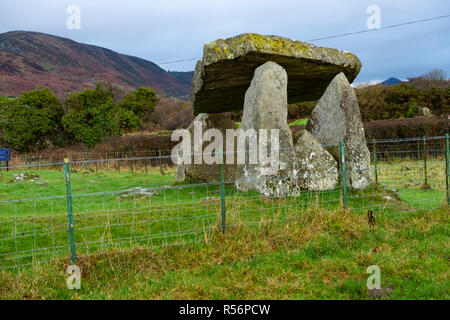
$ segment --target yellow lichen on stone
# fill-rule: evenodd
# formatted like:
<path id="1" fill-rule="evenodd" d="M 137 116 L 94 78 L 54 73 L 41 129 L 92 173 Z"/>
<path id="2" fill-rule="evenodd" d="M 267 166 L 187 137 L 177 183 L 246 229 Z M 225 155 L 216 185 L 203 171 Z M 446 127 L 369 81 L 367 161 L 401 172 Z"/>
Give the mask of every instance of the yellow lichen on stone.
<path id="1" fill-rule="evenodd" d="M 289 103 L 294 103 L 319 99 L 325 89 L 328 82 L 339 72 L 343 72 L 350 82 L 354 80 L 361 68 L 361 63 L 355 55 L 345 51 L 323 47 L 319 47 L 309 43 L 278 36 L 267 36 L 254 33 L 245 33 L 226 39 L 218 39 L 204 45 L 203 52 L 203 58 L 195 72 L 192 86 L 194 110 L 196 112 L 216 112 L 226 110 L 239 110 L 242 106 L 244 97 L 254 70 L 264 62 L 271 61 L 281 65 L 289 75 L 288 95 Z"/>
<path id="2" fill-rule="evenodd" d="M 339 61 L 339 64 L 348 65 L 353 65 L 358 69 L 359 60 L 353 54 L 334 49 L 318 47 L 305 42 L 297 41 L 286 38 L 275 36 L 265 36 L 254 33 L 248 33 L 224 40 L 220 39 L 207 44 L 207 51 L 214 51 L 216 54 L 207 54 L 202 61 L 207 65 L 216 61 L 242 56 L 250 52 L 258 52 L 289 57 L 302 58 L 321 60 L 325 59 L 332 63 Z"/>
<path id="3" fill-rule="evenodd" d="M 323 62 L 352 68 L 359 72 L 361 64 L 358 58 L 354 55 L 348 52 L 329 48 L 318 47 L 309 43 L 289 39 L 277 36 L 266 36 L 253 33 L 245 33 L 234 37 L 226 39 L 219 39 L 205 45 L 203 60 L 205 66 L 221 60 L 233 59 L 244 56 L 251 52 L 257 52 L 265 54 L 276 55 L 281 57 L 314 60 Z"/>
<path id="4" fill-rule="evenodd" d="M 214 45 L 213 50 L 216 51 L 219 56 L 219 58 L 222 52 L 222 50 L 216 46 L 215 47 Z"/>

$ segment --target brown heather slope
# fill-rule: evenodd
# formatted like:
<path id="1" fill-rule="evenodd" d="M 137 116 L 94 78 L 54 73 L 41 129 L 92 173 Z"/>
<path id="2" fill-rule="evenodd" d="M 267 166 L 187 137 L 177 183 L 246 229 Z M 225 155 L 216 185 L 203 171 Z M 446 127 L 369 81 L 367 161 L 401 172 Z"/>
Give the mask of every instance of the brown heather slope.
<path id="1" fill-rule="evenodd" d="M 192 77 L 189 73 L 171 73 L 167 72 L 152 62 L 139 58 L 117 53 L 111 50 L 96 46 L 79 43 L 69 39 L 36 32 L 16 31 L 0 34 L 0 94 L 4 95 L 17 96 L 24 90 L 31 90 L 37 87 L 48 87 L 59 96 L 64 97 L 67 92 L 76 91 L 92 87 L 99 81 L 107 81 L 113 83 L 126 90 L 134 89 L 140 86 L 151 87 L 161 94 L 181 98 L 189 97 Z"/>

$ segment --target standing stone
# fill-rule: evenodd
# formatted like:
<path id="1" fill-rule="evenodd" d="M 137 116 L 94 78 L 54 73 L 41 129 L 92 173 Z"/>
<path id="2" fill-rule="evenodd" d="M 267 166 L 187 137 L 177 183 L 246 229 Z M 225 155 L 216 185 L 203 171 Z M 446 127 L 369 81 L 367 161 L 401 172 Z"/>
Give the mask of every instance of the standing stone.
<path id="1" fill-rule="evenodd" d="M 323 148 L 319 141 L 306 130 L 301 130 L 295 134 L 295 148 L 299 169 L 299 184 L 302 189 L 317 191 L 322 190 L 329 190 L 335 188 L 339 181 L 338 165 L 336 161 L 333 157 L 327 150 Z"/>
<path id="2" fill-rule="evenodd" d="M 236 180 L 236 186 L 240 191 L 255 190 L 267 196 L 274 196 L 299 195 L 299 189 L 296 162 L 291 131 L 287 123 L 287 73 L 280 65 L 269 61 L 256 68 L 253 79 L 245 95 L 244 108 L 241 126 L 242 130 L 254 129 L 257 133 L 259 142 L 259 129 L 267 129 L 267 142 L 268 149 L 273 148 L 270 139 L 271 129 L 279 129 L 279 150 L 278 170 L 269 174 L 265 170 L 268 166 L 261 163 L 258 156 L 258 164 L 251 164 L 247 161 L 243 164 L 238 165 Z M 251 148 L 257 148 L 258 143 L 246 146 L 245 153 Z"/>
<path id="3" fill-rule="evenodd" d="M 192 160 L 191 164 L 178 164 L 175 171 L 175 178 L 178 183 L 187 180 L 193 182 L 209 182 L 220 181 L 220 164 L 207 164 L 203 160 L 201 164 L 195 164 L 192 156 Z M 191 154 L 195 154 L 194 147 L 194 123 L 197 121 L 202 124 L 202 136 L 209 129 L 216 129 L 220 131 L 223 137 L 223 148 L 224 152 L 227 152 L 225 147 L 226 139 L 226 129 L 237 129 L 237 127 L 233 120 L 227 115 L 223 113 L 217 113 L 213 114 L 201 113 L 194 119 L 187 129 L 189 131 L 191 138 Z M 224 181 L 234 181 L 237 167 L 236 162 L 233 164 L 224 164 Z M 205 147 L 209 145 L 212 141 L 204 141 L 201 148 L 201 153 L 205 151 Z M 183 155 L 182 150 L 178 149 L 178 154 L 181 158 Z"/>
<path id="4" fill-rule="evenodd" d="M 347 79 L 343 73 L 339 73 L 334 78 L 327 88 L 315 107 L 307 124 L 306 129 L 340 162 L 339 144 L 342 139 L 346 143 L 345 148 L 345 154 L 348 174 L 347 179 L 348 183 L 353 187 L 358 189 L 362 189 L 366 187 L 372 182 L 370 166 L 370 154 L 366 143 L 364 130 L 356 97 L 355 91 L 350 85 Z"/>

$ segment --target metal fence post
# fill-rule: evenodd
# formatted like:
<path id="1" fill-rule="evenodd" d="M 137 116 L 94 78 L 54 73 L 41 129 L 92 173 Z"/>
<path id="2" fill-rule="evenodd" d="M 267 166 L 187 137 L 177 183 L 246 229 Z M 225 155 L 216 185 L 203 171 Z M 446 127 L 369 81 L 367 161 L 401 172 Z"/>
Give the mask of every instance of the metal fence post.
<path id="1" fill-rule="evenodd" d="M 87 152 L 84 152 L 84 161 L 85 171 L 88 171 L 88 157 Z"/>
<path id="2" fill-rule="evenodd" d="M 74 226 L 72 206 L 72 199 L 70 179 L 70 173 L 69 160 L 66 158 L 64 159 L 65 167 L 66 192 L 68 213 L 69 239 L 70 250 L 72 263 L 76 264 L 76 253 L 75 249 L 74 230 Z"/>
<path id="3" fill-rule="evenodd" d="M 376 143 L 376 139 L 374 139 L 373 142 L 373 150 L 374 164 L 375 178 L 375 182 L 378 183 L 378 178 L 377 161 L 377 154 Z"/>
<path id="4" fill-rule="evenodd" d="M 148 172 L 147 167 L 148 161 L 149 160 L 145 159 L 143 160 L 144 164 L 145 173 L 147 174 L 147 170 Z M 145 157 L 145 152 L 144 155 Z"/>
<path id="5" fill-rule="evenodd" d="M 132 160 L 130 163 L 130 159 L 128 155 L 128 153 L 126 156 L 129 168 L 130 168 L 132 174 L 133 173 L 134 173 L 133 165 Z M 132 153 L 130 150 L 129 154 L 132 159 Z"/>
<path id="6" fill-rule="evenodd" d="M 163 167 L 162 157 L 161 154 L 161 150 L 158 150 L 158 154 L 160 167 L 160 171 L 161 175 L 165 175 L 165 173 Z"/>
<path id="7" fill-rule="evenodd" d="M 343 198 L 343 204 L 345 209 L 347 209 L 348 205 L 347 200 L 347 196 L 346 173 L 345 154 L 345 145 L 343 139 L 340 143 L 341 163 L 342 186 Z"/>
<path id="8" fill-rule="evenodd" d="M 220 168 L 220 176 L 221 182 L 220 186 L 221 200 L 221 212 L 222 228 L 222 232 L 225 233 L 226 229 L 226 214 L 225 197 L 224 178 L 224 162 L 223 151 L 221 148 L 220 153 L 220 161 L 221 159 Z"/>
<path id="9" fill-rule="evenodd" d="M 447 200 L 447 204 L 450 205 L 450 195 L 449 191 L 450 175 L 450 151 L 449 142 L 450 138 L 448 133 L 445 135 L 446 139 L 446 186 Z"/>
<path id="10" fill-rule="evenodd" d="M 119 175 L 120 173 L 121 160 L 117 160 L 117 163 L 118 167 L 117 165 Z M 118 159 L 118 154 L 116 151 L 116 159 Z"/>
<path id="11" fill-rule="evenodd" d="M 424 186 L 426 189 L 428 185 L 427 170 L 427 151 L 426 138 L 424 135 L 423 140 L 423 152 L 424 170 Z"/>

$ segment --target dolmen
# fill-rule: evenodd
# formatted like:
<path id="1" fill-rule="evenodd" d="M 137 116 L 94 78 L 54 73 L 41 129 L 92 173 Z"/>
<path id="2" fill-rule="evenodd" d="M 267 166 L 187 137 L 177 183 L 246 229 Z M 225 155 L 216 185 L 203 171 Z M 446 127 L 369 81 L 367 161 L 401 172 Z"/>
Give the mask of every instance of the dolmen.
<path id="1" fill-rule="evenodd" d="M 192 85 L 192 99 L 195 119 L 187 130 L 191 135 L 203 135 L 200 143 L 195 144 L 192 139 L 179 144 L 174 152 L 180 158 L 186 159 L 192 154 L 191 161 L 178 162 L 175 175 L 177 182 L 186 180 L 207 182 L 220 181 L 220 164 L 211 160 L 201 161 L 200 153 L 208 153 L 223 162 L 224 179 L 233 183 L 241 191 L 254 190 L 269 197 L 299 195 L 302 190 L 320 191 L 336 188 L 341 178 L 339 174 L 341 161 L 340 142 L 345 141 L 346 182 L 353 188 L 363 189 L 372 183 L 370 158 L 355 92 L 350 84 L 357 76 L 361 68 L 361 62 L 355 55 L 345 51 L 315 46 L 311 44 L 277 36 L 267 36 L 251 33 L 247 33 L 230 38 L 213 41 L 204 45 L 202 60 L 197 62 Z M 318 100 L 307 123 L 306 128 L 293 136 L 287 122 L 288 103 Z M 243 111 L 240 129 L 229 117 L 230 111 Z M 251 162 L 254 149 L 258 149 L 258 160 Z M 236 131 L 247 133 L 241 141 Z M 274 128 L 277 132 L 276 137 L 270 136 Z M 212 153 L 211 143 L 217 148 Z M 219 139 L 219 133 L 224 137 Z"/>

